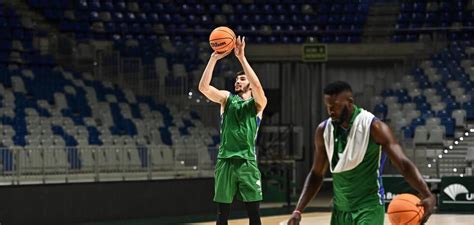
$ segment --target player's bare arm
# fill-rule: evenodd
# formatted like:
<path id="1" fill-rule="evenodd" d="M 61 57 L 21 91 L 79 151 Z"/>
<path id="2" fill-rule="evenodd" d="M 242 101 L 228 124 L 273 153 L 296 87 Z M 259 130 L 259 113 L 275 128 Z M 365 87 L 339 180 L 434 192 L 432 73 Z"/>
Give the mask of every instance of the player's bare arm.
<path id="1" fill-rule="evenodd" d="M 436 203 L 435 197 L 430 191 L 417 168 L 408 158 L 404 153 L 401 147 L 396 140 L 392 132 L 388 126 L 383 122 L 379 120 L 375 120 L 372 124 L 371 129 L 371 135 L 375 142 L 381 145 L 384 151 L 388 156 L 392 162 L 410 185 L 413 188 L 420 193 L 422 200 L 419 204 L 424 206 L 424 214 L 421 221 L 425 223 L 433 212 L 434 207 Z"/>
<path id="2" fill-rule="evenodd" d="M 249 81 L 250 82 L 252 95 L 255 100 L 258 114 L 262 113 L 267 104 L 267 99 L 261 84 L 256 74 L 250 65 L 245 56 L 245 37 L 241 37 L 239 36 L 236 41 L 236 45 L 234 49 L 234 53 L 240 62 L 243 68 L 243 70 Z"/>
<path id="3" fill-rule="evenodd" d="M 218 60 L 219 60 L 230 54 L 231 51 L 221 54 L 219 54 L 215 52 L 213 52 L 203 73 L 201 80 L 200 79 L 198 90 L 210 100 L 221 105 L 221 113 L 223 108 L 230 93 L 229 92 L 224 90 L 220 90 L 216 88 L 211 85 L 210 84 L 215 66 Z"/>
<path id="4" fill-rule="evenodd" d="M 314 156 L 312 168 L 310 172 L 307 176 L 303 189 L 302 193 L 298 201 L 295 211 L 288 222 L 288 225 L 294 225 L 299 224 L 301 218 L 300 214 L 308 204 L 316 195 L 319 191 L 323 183 L 323 180 L 327 170 L 329 164 L 324 143 L 323 133 L 324 131 L 324 122 L 317 127 L 314 139 L 315 145 Z"/>

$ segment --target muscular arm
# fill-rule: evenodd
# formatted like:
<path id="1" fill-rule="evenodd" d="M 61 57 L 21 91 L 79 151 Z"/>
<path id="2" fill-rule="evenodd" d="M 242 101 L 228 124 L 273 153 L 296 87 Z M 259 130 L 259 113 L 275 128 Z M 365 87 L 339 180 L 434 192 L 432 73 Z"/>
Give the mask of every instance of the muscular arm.
<path id="1" fill-rule="evenodd" d="M 213 71 L 218 60 L 220 56 L 215 53 L 213 53 L 213 54 L 210 58 L 208 63 L 203 73 L 201 80 L 200 79 L 198 90 L 203 94 L 210 100 L 216 103 L 222 104 L 220 106 L 224 106 L 227 99 L 229 95 L 229 91 L 220 90 L 210 85 L 210 84 L 212 77 Z"/>
<path id="2" fill-rule="evenodd" d="M 392 162 L 410 185 L 414 189 L 421 194 L 422 198 L 422 203 L 425 207 L 425 214 L 423 219 L 424 223 L 432 213 L 435 202 L 434 196 L 433 196 L 419 171 L 416 167 L 407 157 L 404 153 L 401 147 L 397 142 L 393 134 L 388 126 L 383 122 L 379 120 L 375 120 L 371 126 L 371 135 L 375 142 L 381 145 L 384 151 L 388 156 Z"/>
<path id="3" fill-rule="evenodd" d="M 257 105 L 257 111 L 259 112 L 263 111 L 267 104 L 267 99 L 264 92 L 263 88 L 256 74 L 245 57 L 241 57 L 243 58 L 239 58 L 239 60 L 242 66 L 243 70 L 246 75 L 248 80 L 249 80 L 252 90 L 252 97 L 254 98 Z"/>
<path id="4" fill-rule="evenodd" d="M 252 90 L 252 95 L 256 103 L 258 113 L 261 114 L 266 106 L 267 104 L 267 99 L 261 84 L 256 74 L 250 65 L 245 56 L 245 37 L 241 38 L 239 36 L 236 41 L 236 46 L 234 51 L 236 56 L 241 64 L 244 72 L 248 79 Z"/>
<path id="5" fill-rule="evenodd" d="M 316 128 L 315 141 L 315 146 L 313 164 L 312 168 L 306 179 L 303 190 L 296 207 L 296 210 L 302 211 L 308 204 L 316 195 L 319 191 L 322 185 L 325 174 L 327 170 L 329 164 L 325 148 L 323 136 L 324 127 L 324 123 L 322 123 Z"/>

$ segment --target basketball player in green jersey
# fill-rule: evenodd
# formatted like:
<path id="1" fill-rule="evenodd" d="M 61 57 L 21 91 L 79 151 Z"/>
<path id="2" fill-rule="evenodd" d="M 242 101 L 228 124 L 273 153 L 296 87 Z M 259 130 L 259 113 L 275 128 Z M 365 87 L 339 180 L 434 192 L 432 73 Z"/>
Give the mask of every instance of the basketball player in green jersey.
<path id="1" fill-rule="evenodd" d="M 424 214 L 421 221 L 423 225 L 432 213 L 436 201 L 415 165 L 406 156 L 387 125 L 369 112 L 362 109 L 353 104 L 352 90 L 349 84 L 341 81 L 337 81 L 326 86 L 324 90 L 324 101 L 330 118 L 323 122 L 317 127 L 315 135 L 315 149 L 313 165 L 312 169 L 308 175 L 301 195 L 295 210 L 287 223 L 293 225 L 299 224 L 301 217 L 301 213 L 307 205 L 316 195 L 322 185 L 324 176 L 328 167 L 333 176 L 334 205 L 331 218 L 331 225 L 384 225 L 383 189 L 381 175 L 385 153 L 406 180 L 420 194 L 422 201 L 418 204 L 424 207 Z"/>
<path id="2" fill-rule="evenodd" d="M 218 208 L 217 225 L 227 225 L 230 211 L 230 206 L 233 201 L 234 197 L 236 197 L 244 202 L 249 216 L 249 221 L 251 225 L 260 225 L 259 203 L 262 199 L 261 179 L 261 175 L 257 167 L 255 147 L 255 143 L 258 129 L 267 100 L 260 82 L 256 74 L 251 67 L 246 58 L 244 53 L 245 45 L 245 39 L 238 36 L 234 50 L 235 55 L 243 67 L 243 71 L 236 74 L 235 87 L 235 94 L 223 90 L 219 90 L 210 85 L 213 71 L 218 60 L 223 58 L 231 52 L 221 54 L 213 53 L 205 69 L 199 84 L 199 91 L 212 101 L 220 104 L 221 120 L 221 139 L 215 173 L 215 190 L 214 201 L 218 203 Z"/>

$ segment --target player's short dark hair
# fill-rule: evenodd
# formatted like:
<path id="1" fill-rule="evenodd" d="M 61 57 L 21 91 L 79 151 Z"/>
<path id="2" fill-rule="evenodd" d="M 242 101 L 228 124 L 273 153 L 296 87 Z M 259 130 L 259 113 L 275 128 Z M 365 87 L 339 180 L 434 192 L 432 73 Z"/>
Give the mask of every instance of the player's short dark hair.
<path id="1" fill-rule="evenodd" d="M 238 71 L 235 75 L 235 77 L 242 75 L 245 75 L 245 72 L 243 71 Z"/>
<path id="2" fill-rule="evenodd" d="M 324 94 L 327 95 L 336 95 L 346 91 L 352 92 L 352 88 L 351 87 L 347 82 L 341 81 L 334 81 L 336 82 L 329 83 L 324 89 Z"/>

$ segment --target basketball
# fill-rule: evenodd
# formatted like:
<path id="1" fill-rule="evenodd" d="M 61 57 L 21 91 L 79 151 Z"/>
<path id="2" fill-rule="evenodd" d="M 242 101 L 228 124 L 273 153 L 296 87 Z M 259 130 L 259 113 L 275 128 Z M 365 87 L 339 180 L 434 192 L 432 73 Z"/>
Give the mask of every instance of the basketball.
<path id="1" fill-rule="evenodd" d="M 220 54 L 225 53 L 232 50 L 234 48 L 235 44 L 236 37 L 234 32 L 229 28 L 227 27 L 222 26 L 214 29 L 211 33 L 209 39 L 210 45 L 213 50 Z"/>
<path id="2" fill-rule="evenodd" d="M 421 201 L 417 196 L 410 194 L 400 194 L 395 197 L 390 203 L 388 207 L 387 213 L 390 221 L 392 225 L 399 225 L 403 224 L 408 225 L 419 225 L 422 217 L 424 213 L 424 208 L 416 205 Z"/>

